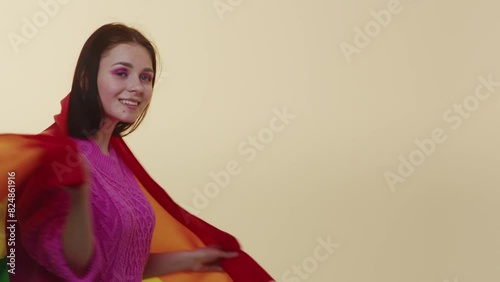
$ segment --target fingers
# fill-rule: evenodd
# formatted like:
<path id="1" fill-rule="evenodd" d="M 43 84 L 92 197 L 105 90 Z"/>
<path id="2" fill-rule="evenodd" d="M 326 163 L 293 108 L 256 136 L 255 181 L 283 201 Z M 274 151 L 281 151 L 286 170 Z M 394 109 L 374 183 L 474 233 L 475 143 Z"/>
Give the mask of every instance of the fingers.
<path id="1" fill-rule="evenodd" d="M 203 265 L 199 267 L 198 272 L 222 272 L 224 271 L 222 267 L 219 265 L 215 265 L 215 264 L 213 265 Z"/>
<path id="2" fill-rule="evenodd" d="M 239 255 L 238 252 L 222 252 L 220 256 L 222 258 L 227 258 L 225 259 L 233 258 L 237 257 Z"/>
<path id="3" fill-rule="evenodd" d="M 218 249 L 208 248 L 206 249 L 208 252 L 209 256 L 210 256 L 214 259 L 227 259 L 236 257 L 239 255 L 238 252 L 229 252 Z"/>
<path id="4" fill-rule="evenodd" d="M 207 250 L 216 256 L 217 256 L 220 258 L 233 258 L 238 256 L 239 255 L 238 252 L 231 252 L 222 250 L 220 246 L 216 245 L 212 245 L 203 249 Z"/>
<path id="5" fill-rule="evenodd" d="M 197 259 L 193 269 L 196 272 L 222 272 L 224 271 L 220 264 L 221 260 L 234 258 L 238 256 L 238 252 L 230 252 L 224 251 L 210 247 L 206 248 L 202 248 L 195 251 Z"/>

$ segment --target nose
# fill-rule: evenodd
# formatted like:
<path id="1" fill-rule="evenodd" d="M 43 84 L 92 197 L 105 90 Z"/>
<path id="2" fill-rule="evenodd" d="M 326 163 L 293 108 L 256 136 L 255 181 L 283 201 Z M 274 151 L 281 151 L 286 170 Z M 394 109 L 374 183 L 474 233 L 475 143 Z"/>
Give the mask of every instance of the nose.
<path id="1" fill-rule="evenodd" d="M 129 92 L 134 92 L 142 95 L 144 92 L 144 86 L 139 77 L 132 77 L 129 79 L 129 83 L 128 88 Z"/>

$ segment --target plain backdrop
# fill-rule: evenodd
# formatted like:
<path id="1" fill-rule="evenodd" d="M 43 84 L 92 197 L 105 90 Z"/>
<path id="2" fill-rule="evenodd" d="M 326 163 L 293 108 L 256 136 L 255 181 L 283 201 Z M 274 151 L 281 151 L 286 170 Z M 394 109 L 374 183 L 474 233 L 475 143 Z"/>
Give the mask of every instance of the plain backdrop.
<path id="1" fill-rule="evenodd" d="M 139 29 L 158 45 L 163 69 L 148 115 L 140 128 L 125 140 L 147 170 L 179 204 L 216 226 L 237 236 L 244 248 L 279 281 L 352 282 L 433 282 L 500 281 L 500 182 L 499 176 L 500 112 L 500 22 L 498 1 L 316 0 L 125 1 L 109 0 L 25 0 L 0 3 L 0 31 L 1 133 L 38 133 L 52 123 L 52 116 L 60 111 L 59 101 L 69 92 L 76 60 L 87 37 L 102 24 L 118 21 Z M 223 178 L 227 166 L 239 167 L 238 172 Z"/>

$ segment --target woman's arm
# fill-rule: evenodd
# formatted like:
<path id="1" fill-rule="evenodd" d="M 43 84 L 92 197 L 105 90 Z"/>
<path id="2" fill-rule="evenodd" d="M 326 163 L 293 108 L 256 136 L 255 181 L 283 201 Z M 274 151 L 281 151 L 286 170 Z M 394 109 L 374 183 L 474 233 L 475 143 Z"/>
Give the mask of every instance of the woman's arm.
<path id="1" fill-rule="evenodd" d="M 220 261 L 223 259 L 228 259 L 236 257 L 239 254 L 235 252 L 227 252 L 214 248 L 202 248 L 189 251 L 183 251 L 167 253 L 151 254 L 150 256 L 144 272 L 143 278 L 147 278 L 156 277 L 178 272 L 217 272 L 224 271 L 220 265 Z"/>
<path id="2" fill-rule="evenodd" d="M 99 270 L 102 258 L 98 246 L 94 241 L 90 216 L 91 212 L 88 207 L 89 199 L 82 198 L 82 194 L 87 194 L 79 187 L 56 187 L 48 189 L 41 189 L 38 193 L 35 188 L 33 194 L 22 194 L 19 199 L 19 207 L 17 211 L 21 234 L 20 238 L 25 250 L 38 264 L 62 280 L 67 281 L 92 281 Z"/>
<path id="3" fill-rule="evenodd" d="M 94 240 L 92 230 L 92 225 L 90 209 L 89 191 L 90 189 L 89 185 L 86 181 L 81 187 L 65 187 L 66 191 L 69 193 L 71 201 L 71 205 L 63 233 L 63 250 L 69 266 L 78 276 L 83 276 L 86 271 L 93 254 L 94 246 Z"/>

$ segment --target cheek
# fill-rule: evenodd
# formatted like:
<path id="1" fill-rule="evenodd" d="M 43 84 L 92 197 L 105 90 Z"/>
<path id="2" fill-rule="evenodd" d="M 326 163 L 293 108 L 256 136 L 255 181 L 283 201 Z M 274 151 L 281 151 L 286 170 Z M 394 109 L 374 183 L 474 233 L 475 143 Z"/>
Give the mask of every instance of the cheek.
<path id="1" fill-rule="evenodd" d="M 98 89 L 100 98 L 104 108 L 106 109 L 110 109 L 111 108 L 115 98 L 120 92 L 120 88 L 115 85 L 107 83 L 100 83 L 102 84 L 98 84 Z"/>
<path id="2" fill-rule="evenodd" d="M 152 96 L 152 91 L 149 92 L 144 95 L 144 103 L 145 101 L 144 106 L 145 106 L 151 102 Z"/>
<path id="3" fill-rule="evenodd" d="M 110 99 L 119 94 L 120 92 L 120 88 L 116 86 L 118 85 L 107 84 L 103 84 L 98 87 L 99 92 L 102 98 L 106 98 Z"/>
<path id="4" fill-rule="evenodd" d="M 106 87 L 103 87 L 99 88 L 99 94 L 103 109 L 107 111 L 112 107 L 111 103 L 112 101 L 112 97 L 110 94 L 110 93 Z"/>

